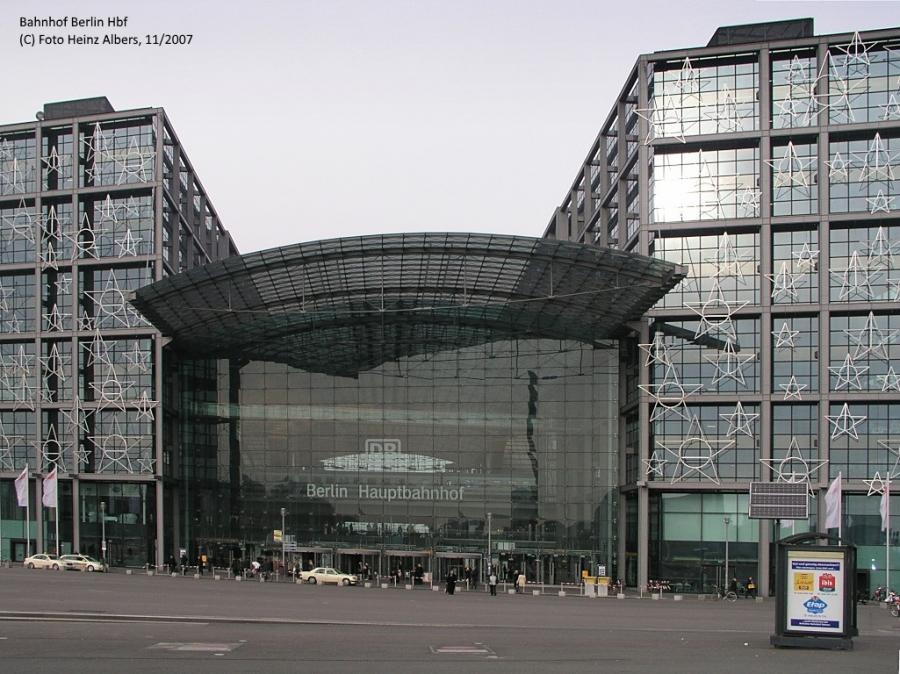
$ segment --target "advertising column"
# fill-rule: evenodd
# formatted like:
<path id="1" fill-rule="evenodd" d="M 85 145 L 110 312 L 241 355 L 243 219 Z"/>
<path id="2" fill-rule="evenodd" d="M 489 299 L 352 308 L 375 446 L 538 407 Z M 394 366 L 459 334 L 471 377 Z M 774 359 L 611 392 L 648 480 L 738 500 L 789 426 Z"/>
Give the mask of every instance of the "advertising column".
<path id="1" fill-rule="evenodd" d="M 788 550 L 787 605 L 785 631 L 840 636 L 845 633 L 844 597 L 845 581 L 844 554 L 840 551 Z"/>

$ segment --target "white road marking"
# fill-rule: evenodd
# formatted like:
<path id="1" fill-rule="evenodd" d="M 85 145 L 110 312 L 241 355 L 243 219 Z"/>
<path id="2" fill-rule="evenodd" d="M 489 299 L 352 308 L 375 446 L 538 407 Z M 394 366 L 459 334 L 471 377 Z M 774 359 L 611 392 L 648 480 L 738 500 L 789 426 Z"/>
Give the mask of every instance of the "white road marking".
<path id="1" fill-rule="evenodd" d="M 214 652 L 217 654 L 222 654 L 222 652 L 229 652 L 243 645 L 239 643 L 214 643 L 192 642 L 160 642 L 148 647 L 148 649 L 153 649 L 186 652 Z"/>

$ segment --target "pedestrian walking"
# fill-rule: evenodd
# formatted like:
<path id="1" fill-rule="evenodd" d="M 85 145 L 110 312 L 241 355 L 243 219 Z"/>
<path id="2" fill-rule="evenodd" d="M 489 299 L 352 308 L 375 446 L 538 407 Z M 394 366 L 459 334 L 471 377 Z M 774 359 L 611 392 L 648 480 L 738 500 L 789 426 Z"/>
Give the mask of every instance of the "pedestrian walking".
<path id="1" fill-rule="evenodd" d="M 451 569 L 447 576 L 446 583 L 446 593 L 449 595 L 454 595 L 457 578 L 455 571 Z"/>
<path id="2" fill-rule="evenodd" d="M 755 582 L 752 577 L 748 577 L 748 578 L 745 584 L 745 590 L 747 598 L 754 598 L 756 590 L 756 586 Z"/>
<path id="3" fill-rule="evenodd" d="M 491 596 L 496 596 L 497 585 L 498 579 L 496 573 L 492 570 L 489 575 L 488 582 Z"/>
<path id="4" fill-rule="evenodd" d="M 516 580 L 516 588 L 517 592 L 524 593 L 526 584 L 526 576 L 524 572 L 520 572 Z"/>

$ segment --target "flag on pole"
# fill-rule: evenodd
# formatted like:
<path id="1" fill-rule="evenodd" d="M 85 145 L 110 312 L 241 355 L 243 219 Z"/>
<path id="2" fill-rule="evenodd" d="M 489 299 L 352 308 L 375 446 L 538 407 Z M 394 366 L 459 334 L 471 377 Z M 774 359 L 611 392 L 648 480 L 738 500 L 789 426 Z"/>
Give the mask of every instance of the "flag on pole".
<path id="1" fill-rule="evenodd" d="M 57 507 L 57 468 L 55 467 L 48 475 L 43 478 L 43 491 L 42 502 L 45 507 L 53 508 Z"/>
<path id="2" fill-rule="evenodd" d="M 882 494 L 880 505 L 881 522 L 882 522 L 881 531 L 888 531 L 890 526 L 889 503 L 890 494 L 889 487 L 886 485 Z"/>
<path id="3" fill-rule="evenodd" d="M 842 476 L 840 471 L 827 490 L 825 497 L 825 513 L 826 511 L 824 526 L 826 530 L 832 528 L 841 528 L 841 505 L 842 485 L 841 480 Z"/>
<path id="4" fill-rule="evenodd" d="M 26 466 L 21 473 L 15 479 L 15 489 L 17 498 L 17 502 L 20 507 L 28 507 L 28 503 L 29 499 L 28 494 L 28 485 L 29 481 L 28 474 L 28 467 Z"/>

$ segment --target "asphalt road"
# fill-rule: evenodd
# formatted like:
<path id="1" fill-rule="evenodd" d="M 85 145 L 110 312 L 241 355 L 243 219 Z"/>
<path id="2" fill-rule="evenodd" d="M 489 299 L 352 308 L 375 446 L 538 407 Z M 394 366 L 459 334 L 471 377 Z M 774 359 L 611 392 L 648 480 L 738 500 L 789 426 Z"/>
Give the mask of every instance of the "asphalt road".
<path id="1" fill-rule="evenodd" d="M 188 672 L 430 672 L 709 672 L 898 672 L 900 622 L 878 605 L 859 606 L 859 635 L 851 652 L 772 648 L 768 641 L 774 625 L 774 601 L 704 602 L 688 596 L 685 600 L 615 599 L 522 595 L 490 597 L 482 593 L 463 592 L 451 597 L 439 592 L 325 587 L 158 576 L 0 569 L 0 664 L 8 672 Z"/>

